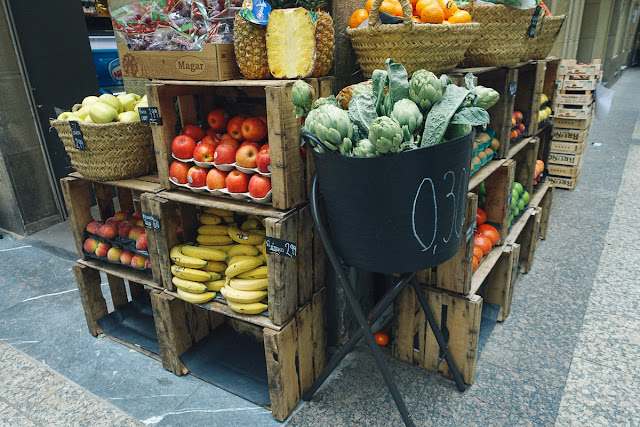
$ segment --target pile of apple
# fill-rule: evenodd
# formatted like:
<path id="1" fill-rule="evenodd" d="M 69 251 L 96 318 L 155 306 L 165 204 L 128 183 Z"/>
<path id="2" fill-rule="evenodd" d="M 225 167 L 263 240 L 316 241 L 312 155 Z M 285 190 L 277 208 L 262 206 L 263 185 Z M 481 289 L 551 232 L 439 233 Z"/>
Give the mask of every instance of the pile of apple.
<path id="1" fill-rule="evenodd" d="M 499 232 L 494 226 L 486 223 L 487 219 L 487 216 L 483 209 L 477 207 L 476 224 L 476 228 L 474 236 L 474 241 L 473 264 L 472 271 L 475 271 L 483 258 L 483 257 L 487 255 L 498 242 L 500 237 Z"/>
<path id="2" fill-rule="evenodd" d="M 148 252 L 148 243 L 141 212 L 130 213 L 125 211 L 119 211 L 105 221 L 93 221 L 87 225 L 86 231 L 90 236 L 84 241 L 83 250 L 87 255 L 97 258 L 143 270 L 151 268 Z"/>
<path id="3" fill-rule="evenodd" d="M 543 161 L 538 159 L 536 161 L 534 179 L 534 185 L 536 185 L 542 181 L 544 177 L 544 173 L 545 165 Z"/>
<path id="4" fill-rule="evenodd" d="M 525 126 L 522 122 L 524 117 L 521 111 L 514 111 L 512 115 L 511 127 L 510 142 L 518 139 L 524 134 L 525 130 Z"/>
<path id="5" fill-rule="evenodd" d="M 148 107 L 146 96 L 141 97 L 134 93 L 126 93 L 116 96 L 109 94 L 103 94 L 99 96 L 88 96 L 84 98 L 79 109 L 75 111 L 69 111 L 61 113 L 57 118 L 59 120 L 65 120 L 101 124 L 116 122 L 131 122 L 140 121 L 138 109 L 141 107 Z"/>
<path id="6" fill-rule="evenodd" d="M 525 210 L 527 206 L 530 199 L 530 194 L 523 188 L 522 184 L 518 182 L 514 182 L 510 204 L 510 214 L 508 222 L 508 227 L 510 227 L 515 221 Z"/>
<path id="7" fill-rule="evenodd" d="M 540 107 L 539 111 L 538 122 L 541 122 L 547 119 L 552 116 L 553 112 L 549 105 L 550 103 L 548 97 L 543 93 L 542 95 L 541 93 Z"/>
<path id="8" fill-rule="evenodd" d="M 189 188 L 195 191 L 207 191 L 217 194 L 226 194 L 241 198 L 249 198 L 258 202 L 267 202 L 271 194 L 270 163 L 269 145 L 266 141 L 268 133 L 266 116 L 252 117 L 243 114 L 232 117 L 225 108 L 216 108 L 207 115 L 208 130 L 193 124 L 184 125 L 179 135 L 174 138 L 171 145 L 172 155 L 175 160 L 171 164 L 169 170 L 170 179 L 176 185 Z"/>

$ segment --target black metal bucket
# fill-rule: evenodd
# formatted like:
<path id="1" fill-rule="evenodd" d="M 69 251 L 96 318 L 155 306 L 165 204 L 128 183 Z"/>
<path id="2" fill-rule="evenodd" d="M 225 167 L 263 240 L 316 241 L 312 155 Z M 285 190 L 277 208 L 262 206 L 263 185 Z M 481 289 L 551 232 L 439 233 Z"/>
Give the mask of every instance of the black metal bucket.
<path id="1" fill-rule="evenodd" d="M 346 264 L 368 271 L 383 273 L 398 273 L 418 271 L 438 265 L 453 257 L 459 249 L 464 234 L 463 229 L 469 179 L 469 174 L 475 131 L 464 136 L 433 146 L 383 156 L 363 158 L 342 156 L 327 149 L 322 154 L 312 150 L 320 191 L 327 214 L 327 219 L 337 253 Z M 303 131 L 302 138 L 312 145 L 323 145 L 314 135 Z"/>

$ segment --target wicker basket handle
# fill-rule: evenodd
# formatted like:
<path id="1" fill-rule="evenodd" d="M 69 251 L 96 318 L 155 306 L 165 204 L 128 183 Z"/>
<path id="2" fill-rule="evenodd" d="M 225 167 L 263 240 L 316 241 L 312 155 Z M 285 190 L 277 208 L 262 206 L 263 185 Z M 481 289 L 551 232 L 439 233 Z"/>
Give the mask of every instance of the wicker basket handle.
<path id="1" fill-rule="evenodd" d="M 383 1 L 384 0 L 374 0 L 369 17 L 368 26 L 375 28 L 382 24 L 379 23 L 379 9 Z M 412 8 L 411 3 L 407 0 L 400 0 L 402 7 L 404 24 L 412 29 L 414 24 L 412 17 Z"/>

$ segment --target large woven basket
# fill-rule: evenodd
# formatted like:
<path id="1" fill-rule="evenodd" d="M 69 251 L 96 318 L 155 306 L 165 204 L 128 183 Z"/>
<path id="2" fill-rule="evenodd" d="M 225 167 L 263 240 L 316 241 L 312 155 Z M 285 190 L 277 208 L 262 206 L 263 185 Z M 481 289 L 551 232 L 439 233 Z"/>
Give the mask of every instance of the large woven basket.
<path id="1" fill-rule="evenodd" d="M 471 14 L 473 22 L 477 22 L 482 25 L 481 30 L 472 42 L 467 50 L 463 63 L 463 67 L 503 66 L 508 67 L 518 65 L 527 55 L 526 43 L 529 38 L 529 32 L 535 13 L 541 9 L 520 9 L 498 4 L 475 4 L 473 0 L 469 4 L 460 7 Z M 536 30 L 540 25 L 543 19 L 538 19 Z"/>
<path id="2" fill-rule="evenodd" d="M 475 23 L 450 25 L 436 24 L 422 24 L 414 23 L 412 19 L 412 6 L 408 0 L 401 0 L 404 17 L 402 24 L 379 24 L 379 8 L 383 0 L 374 0 L 369 18 L 368 25 L 361 28 L 347 28 L 347 33 L 351 39 L 352 45 L 363 73 L 369 79 L 375 69 L 385 69 L 385 62 L 387 58 L 392 58 L 395 62 L 400 63 L 406 68 L 409 75 L 420 69 L 425 69 L 436 74 L 448 72 L 457 66 L 463 59 L 468 46 L 478 35 L 480 30 L 480 25 Z"/>
<path id="3" fill-rule="evenodd" d="M 63 120 L 53 120 L 50 125 L 55 128 L 71 161 L 72 167 L 87 179 L 97 181 L 107 181 L 138 177 L 153 172 L 156 168 L 156 161 L 154 151 L 152 132 L 149 124 L 138 122 L 118 122 L 103 124 L 78 123 L 83 136 L 85 149 L 81 150 L 77 148 L 72 135 L 69 121 Z"/>
<path id="4" fill-rule="evenodd" d="M 546 58 L 553 47 L 557 39 L 566 17 L 566 15 L 560 15 L 556 16 L 546 16 L 537 31 L 535 37 L 527 40 L 526 43 L 526 55 L 522 60 L 537 60 Z"/>

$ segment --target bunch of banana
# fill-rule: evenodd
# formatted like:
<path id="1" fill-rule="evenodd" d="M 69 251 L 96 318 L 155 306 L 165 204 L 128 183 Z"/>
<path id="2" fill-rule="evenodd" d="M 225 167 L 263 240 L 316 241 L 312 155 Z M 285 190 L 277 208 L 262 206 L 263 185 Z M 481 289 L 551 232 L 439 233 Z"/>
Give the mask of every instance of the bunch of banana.
<path id="1" fill-rule="evenodd" d="M 268 281 L 267 276 L 267 267 L 263 265 L 264 261 L 261 257 L 246 255 L 238 255 L 233 258 L 225 272 L 226 280 L 226 284 L 220 290 L 221 294 L 226 298 L 228 306 L 233 310 L 240 313 L 249 314 L 257 314 L 261 313 L 267 309 L 267 305 L 263 303 L 267 296 Z"/>

